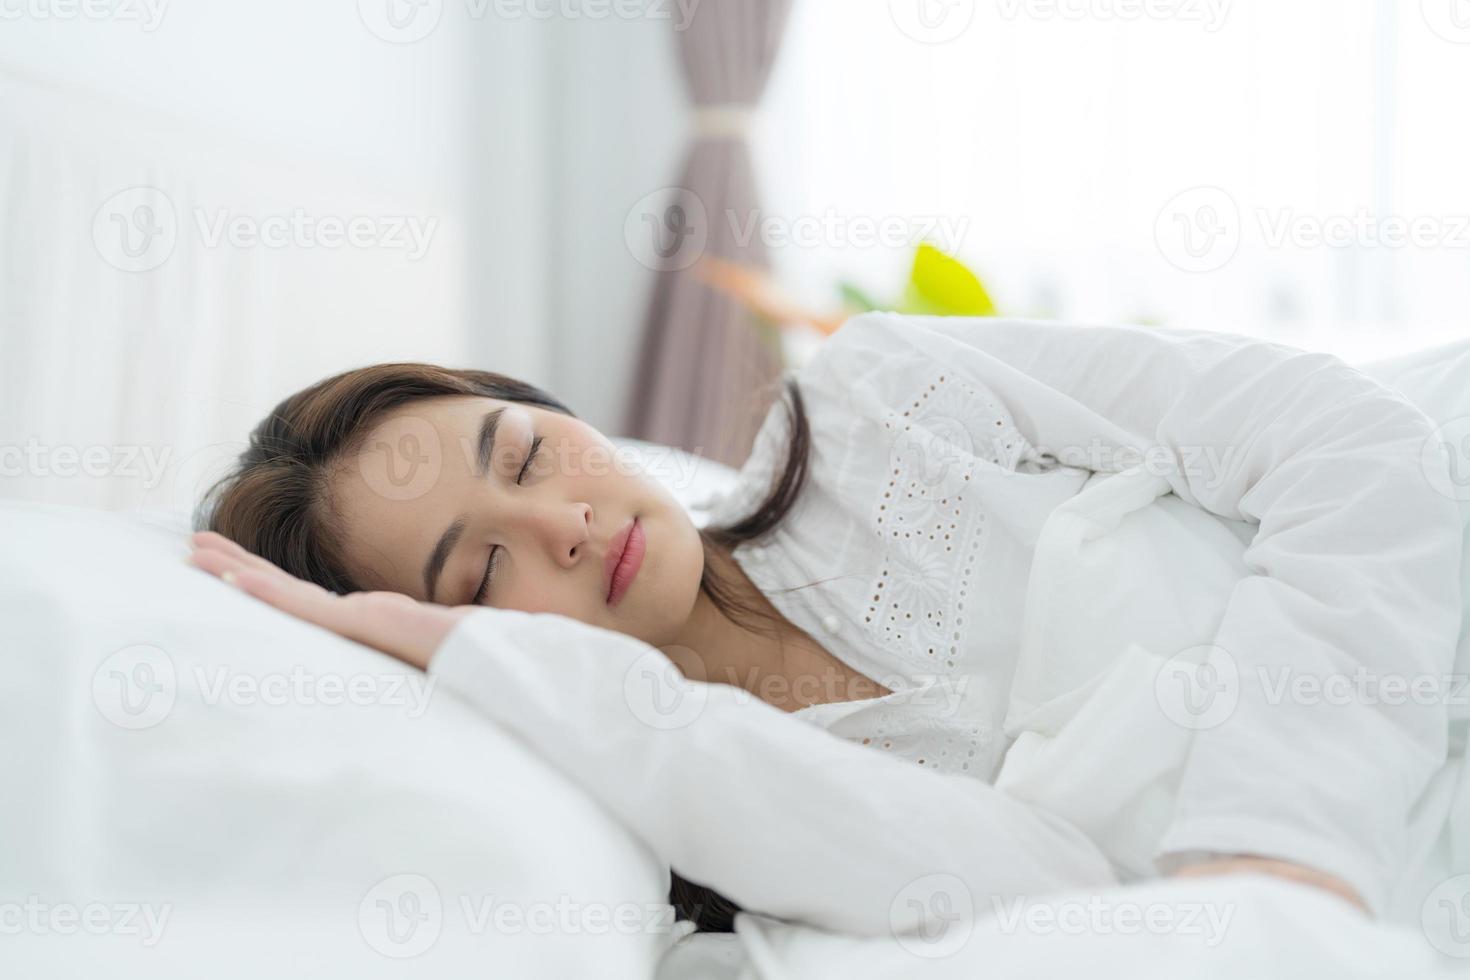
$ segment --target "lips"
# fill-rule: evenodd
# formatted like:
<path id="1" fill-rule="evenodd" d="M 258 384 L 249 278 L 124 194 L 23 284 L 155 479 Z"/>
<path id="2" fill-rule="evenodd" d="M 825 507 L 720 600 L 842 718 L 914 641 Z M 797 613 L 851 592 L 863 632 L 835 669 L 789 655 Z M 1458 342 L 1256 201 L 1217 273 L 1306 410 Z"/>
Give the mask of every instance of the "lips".
<path id="1" fill-rule="evenodd" d="M 605 558 L 605 581 L 607 585 L 607 604 L 614 607 L 622 599 L 638 572 L 644 556 L 646 540 L 640 523 L 635 516 L 614 537 L 610 543 Z"/>

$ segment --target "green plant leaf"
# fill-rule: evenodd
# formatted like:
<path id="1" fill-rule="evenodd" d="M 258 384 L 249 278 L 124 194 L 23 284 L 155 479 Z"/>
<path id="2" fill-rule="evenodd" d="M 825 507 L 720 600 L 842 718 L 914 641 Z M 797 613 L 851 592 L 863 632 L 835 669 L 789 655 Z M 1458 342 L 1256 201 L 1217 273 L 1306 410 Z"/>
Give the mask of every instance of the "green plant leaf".
<path id="1" fill-rule="evenodd" d="M 886 308 L 878 303 L 859 287 L 849 282 L 839 282 L 839 288 L 840 296 L 845 307 L 859 312 L 868 312 Z"/>

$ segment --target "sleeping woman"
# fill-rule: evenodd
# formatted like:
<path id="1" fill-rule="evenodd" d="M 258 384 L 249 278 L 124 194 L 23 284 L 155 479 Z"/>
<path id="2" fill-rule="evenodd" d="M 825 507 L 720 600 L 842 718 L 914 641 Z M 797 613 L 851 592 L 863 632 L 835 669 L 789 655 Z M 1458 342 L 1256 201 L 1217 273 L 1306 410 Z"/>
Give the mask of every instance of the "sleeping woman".
<path id="1" fill-rule="evenodd" d="M 863 936 L 942 928 L 949 904 L 899 900 L 917 881 L 942 880 L 976 904 L 1165 875 L 1271 874 L 1325 890 L 1381 916 L 1411 850 L 1409 815 L 1446 759 L 1452 724 L 1442 699 L 1282 697 L 1281 678 L 1441 678 L 1451 673 L 1461 621 L 1462 515 L 1431 418 L 1403 394 L 1337 359 L 1230 334 L 871 314 L 850 321 L 784 386 L 735 485 L 701 529 L 658 479 L 630 468 L 611 442 L 547 392 L 493 373 L 393 363 L 338 374 L 285 400 L 256 428 L 237 469 L 206 498 L 192 561 L 256 598 L 418 667 L 534 747 L 622 820 L 673 871 L 671 901 L 703 930 L 729 930 L 739 909 Z M 1126 789 L 1137 735 L 1176 731 L 1169 761 L 1147 777 L 1164 795 Z M 1110 527 L 1134 544 L 1092 561 L 1096 588 L 1063 597 L 1061 572 Z M 1180 702 L 1153 683 L 1196 646 L 1213 651 L 1186 669 Z M 1124 700 L 1108 701 L 1130 656 L 1150 667 Z M 1216 695 L 1228 697 L 1228 716 L 1191 723 Z M 1129 810 L 1145 794 L 1164 809 Z"/>

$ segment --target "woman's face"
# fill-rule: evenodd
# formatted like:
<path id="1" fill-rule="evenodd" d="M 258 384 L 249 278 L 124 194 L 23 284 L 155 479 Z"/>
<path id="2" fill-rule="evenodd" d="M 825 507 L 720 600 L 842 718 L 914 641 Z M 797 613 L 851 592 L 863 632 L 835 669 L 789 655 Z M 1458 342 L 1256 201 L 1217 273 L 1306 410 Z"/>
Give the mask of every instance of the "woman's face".
<path id="1" fill-rule="evenodd" d="M 393 591 L 445 605 L 477 604 L 524 611 L 555 613 L 634 636 L 654 645 L 671 643 L 694 609 L 703 563 L 701 540 L 686 512 L 659 482 L 631 466 L 597 430 L 574 418 L 534 406 L 488 398 L 455 396 L 426 399 L 396 409 L 369 433 L 359 453 L 339 462 L 329 487 L 333 509 L 345 528 L 344 554 L 351 573 L 364 587 Z M 646 546 L 640 568 L 615 603 L 609 603 L 609 550 L 635 519 Z"/>

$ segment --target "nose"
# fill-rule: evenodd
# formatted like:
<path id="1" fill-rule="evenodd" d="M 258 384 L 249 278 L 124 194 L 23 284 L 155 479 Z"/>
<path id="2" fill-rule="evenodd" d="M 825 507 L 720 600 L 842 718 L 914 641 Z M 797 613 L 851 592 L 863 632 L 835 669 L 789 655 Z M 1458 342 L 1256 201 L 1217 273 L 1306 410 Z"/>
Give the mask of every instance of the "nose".
<path id="1" fill-rule="evenodd" d="M 541 536 L 552 557 L 564 568 L 574 568 L 589 552 L 592 539 L 592 509 L 590 504 L 580 502 L 569 505 L 562 504 L 547 512 L 540 523 Z"/>

